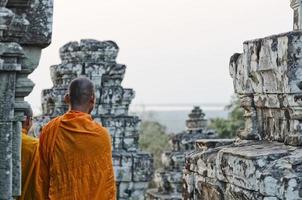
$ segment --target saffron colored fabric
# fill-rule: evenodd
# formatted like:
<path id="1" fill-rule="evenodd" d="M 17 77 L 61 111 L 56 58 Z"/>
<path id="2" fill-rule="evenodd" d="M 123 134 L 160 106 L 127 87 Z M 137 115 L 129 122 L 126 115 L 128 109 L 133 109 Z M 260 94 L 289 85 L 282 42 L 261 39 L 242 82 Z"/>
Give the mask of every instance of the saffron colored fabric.
<path id="1" fill-rule="evenodd" d="M 52 120 L 42 129 L 39 149 L 40 155 L 39 176 L 36 183 L 37 187 L 37 200 L 43 200 L 115 200 L 115 185 L 113 168 L 112 164 L 111 139 L 107 130 L 93 120 L 89 114 L 75 111 L 70 111 L 65 114 Z"/>
<path id="2" fill-rule="evenodd" d="M 35 182 L 37 174 L 37 169 L 39 160 L 39 156 L 38 145 L 39 144 L 38 139 L 35 138 L 27 135 L 27 131 L 26 129 L 22 129 L 22 143 L 21 154 L 22 176 L 22 190 L 21 197 L 17 198 L 20 200 L 34 200 L 35 198 Z"/>

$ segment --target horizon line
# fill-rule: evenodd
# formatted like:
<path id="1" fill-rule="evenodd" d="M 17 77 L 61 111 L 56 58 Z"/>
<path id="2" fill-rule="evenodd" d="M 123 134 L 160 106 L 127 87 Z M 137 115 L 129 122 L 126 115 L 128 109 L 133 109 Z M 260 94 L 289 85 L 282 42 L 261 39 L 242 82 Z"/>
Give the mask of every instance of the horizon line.
<path id="1" fill-rule="evenodd" d="M 131 104 L 131 106 L 148 106 L 165 107 L 167 106 L 172 107 L 178 107 L 195 106 L 225 106 L 229 104 L 227 103 L 171 103 L 173 104 L 165 103 L 149 103 L 143 104 L 145 103 L 133 103 L 135 104 Z"/>

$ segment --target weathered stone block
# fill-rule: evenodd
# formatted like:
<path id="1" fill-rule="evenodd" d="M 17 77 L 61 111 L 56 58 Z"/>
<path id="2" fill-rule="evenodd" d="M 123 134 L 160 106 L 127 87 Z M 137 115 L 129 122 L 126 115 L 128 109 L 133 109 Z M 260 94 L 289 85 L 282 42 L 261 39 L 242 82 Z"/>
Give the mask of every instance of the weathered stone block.
<path id="1" fill-rule="evenodd" d="M 301 16 L 302 10 L 302 4 L 301 0 L 293 0 L 289 1 L 291 2 L 291 7 L 294 11 L 294 15 L 293 20 L 294 18 L 293 29 L 296 30 L 301 30 L 302 28 L 302 14 Z"/>
<path id="2" fill-rule="evenodd" d="M 14 141 L 12 144 L 12 183 L 14 187 L 13 186 L 12 194 L 15 195 L 20 194 L 21 192 L 21 153 L 22 137 L 21 139 L 22 126 L 21 122 L 15 122 L 13 125 L 14 131 L 13 129 L 12 137 L 12 141 Z"/>
<path id="3" fill-rule="evenodd" d="M 264 171 L 261 176 L 260 183 L 260 192 L 265 195 L 270 196 L 277 196 L 283 199 L 298 199 L 302 198 L 301 192 L 302 186 L 302 180 L 301 175 L 302 163 L 301 161 L 302 157 L 302 153 L 301 149 L 297 149 L 289 154 L 289 155 L 282 158 L 274 161 L 269 165 L 267 167 Z"/>
<path id="4" fill-rule="evenodd" d="M 265 142 L 263 143 L 248 143 L 243 146 L 226 148 L 222 149 L 217 155 L 216 166 L 218 166 L 217 177 L 221 181 L 226 182 L 230 182 L 236 186 L 245 188 L 249 190 L 255 191 L 259 191 L 259 183 L 262 170 L 272 161 L 290 154 L 290 152 L 295 150 L 295 148 L 283 145 L 279 143 L 271 143 Z"/>
<path id="5" fill-rule="evenodd" d="M 118 191 L 119 199 L 122 200 L 140 200 L 144 200 L 145 188 L 147 188 L 148 184 L 149 183 L 143 182 L 120 182 L 118 185 Z"/>
<path id="6" fill-rule="evenodd" d="M 12 121 L 14 117 L 14 103 L 15 95 L 14 97 L 15 83 L 15 73 L 1 73 L 0 76 L 0 82 L 1 82 L 0 86 L 0 90 L 2 94 L 0 96 L 0 117 L 1 121 Z"/>
<path id="7" fill-rule="evenodd" d="M 301 149 L 275 142 L 244 142 L 223 147 L 217 147 L 200 152 L 196 152 L 187 157 L 186 162 L 186 167 L 184 175 L 184 184 L 185 188 L 183 196 L 187 199 L 212 199 L 208 196 L 216 194 L 214 199 L 261 199 L 302 199 L 301 193 L 302 183 L 301 173 L 302 171 L 302 156 Z"/>
<path id="8" fill-rule="evenodd" d="M 223 146 L 229 145 L 234 143 L 236 141 L 233 139 L 200 139 L 195 141 L 195 150 L 198 151 L 206 151 L 206 150 L 218 147 Z"/>
<path id="9" fill-rule="evenodd" d="M 8 122 L 1 122 L 0 120 L 0 139 L 1 137 L 0 144 L 0 162 L 1 160 L 0 167 L 0 199 L 11 199 L 12 195 L 12 166 L 12 142 L 13 128 L 12 123 Z"/>
<path id="10" fill-rule="evenodd" d="M 159 192 L 155 189 L 150 189 L 146 195 L 146 199 L 151 200 L 182 200 L 182 198 L 180 194 L 178 193 L 173 194 L 169 193 L 157 193 Z"/>
<path id="11" fill-rule="evenodd" d="M 288 143 L 294 145 L 298 145 L 302 144 L 299 129 L 302 118 L 301 109 L 302 104 L 300 98 L 302 94 L 302 81 L 301 77 L 302 69 L 302 65 L 300 47 L 302 43 L 302 32 L 296 31 L 254 40 L 244 42 L 244 49 L 243 54 L 236 54 L 231 58 L 230 65 L 230 72 L 234 82 L 235 92 L 240 95 L 241 104 L 245 111 L 246 125 L 245 130 L 240 133 L 241 139 L 265 139 Z"/>
<path id="12" fill-rule="evenodd" d="M 131 182 L 132 180 L 132 175 L 133 177 L 132 171 L 133 161 L 133 157 L 131 154 L 127 153 L 121 154 L 118 152 L 113 152 L 113 162 L 115 173 L 116 180 L 119 182 Z"/>
<path id="13" fill-rule="evenodd" d="M 216 179 L 206 178 L 201 178 L 201 177 L 197 180 L 196 181 L 196 188 L 198 188 L 198 191 L 194 194 L 192 190 L 190 193 L 192 196 L 190 196 L 184 199 L 191 199 L 210 200 L 208 199 L 215 200 L 224 200 L 224 190 L 223 190 L 225 186 L 222 184 L 216 181 L 214 180 Z"/>
<path id="14" fill-rule="evenodd" d="M 231 184 L 227 184 L 226 190 L 224 194 L 224 198 L 230 200 L 263 200 L 264 196 L 257 192 L 252 190 L 248 190 L 243 187 L 241 187 L 235 186 Z"/>

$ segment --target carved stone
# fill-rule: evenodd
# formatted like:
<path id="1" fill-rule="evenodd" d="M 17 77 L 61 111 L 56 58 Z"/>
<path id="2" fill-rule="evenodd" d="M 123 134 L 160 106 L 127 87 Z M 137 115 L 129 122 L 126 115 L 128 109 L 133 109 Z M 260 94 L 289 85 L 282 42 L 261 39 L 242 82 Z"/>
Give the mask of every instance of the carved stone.
<path id="1" fill-rule="evenodd" d="M 301 99 L 302 91 L 302 80 L 300 75 L 302 67 L 302 58 L 300 50 L 302 32 L 291 32 L 283 34 L 276 35 L 260 39 L 244 42 L 244 54 L 236 54 L 231 58 L 230 65 L 230 72 L 233 79 L 235 91 L 240 96 L 241 105 L 245 110 L 246 127 L 240 134 L 241 139 L 250 139 L 269 140 L 283 142 L 293 145 L 302 145 L 301 135 L 302 103 Z"/>
<path id="2" fill-rule="evenodd" d="M 291 7 L 294 11 L 294 15 L 293 19 L 294 19 L 293 29 L 296 30 L 301 30 L 302 28 L 302 1 L 300 0 L 291 0 Z"/>
<path id="3" fill-rule="evenodd" d="M 21 166 L 20 161 L 21 151 L 21 122 L 24 118 L 24 109 L 30 106 L 23 100 L 32 90 L 34 86 L 33 82 L 26 77 L 37 67 L 40 58 L 41 50 L 50 44 L 52 31 L 52 11 L 53 7 L 52 0 L 0 0 L 0 92 L 0 182 L 0 199 L 7 200 L 21 195 Z"/>

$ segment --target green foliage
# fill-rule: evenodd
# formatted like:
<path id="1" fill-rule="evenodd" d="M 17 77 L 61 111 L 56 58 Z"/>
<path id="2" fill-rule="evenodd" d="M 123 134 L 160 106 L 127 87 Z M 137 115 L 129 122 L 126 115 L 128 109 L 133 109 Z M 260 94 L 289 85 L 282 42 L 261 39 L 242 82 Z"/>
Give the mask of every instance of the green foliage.
<path id="1" fill-rule="evenodd" d="M 166 150 L 170 147 L 169 146 L 168 142 L 169 138 L 168 134 L 166 134 L 166 129 L 164 126 L 157 122 L 149 121 L 145 121 L 141 123 L 140 130 L 140 134 L 139 145 L 142 150 L 152 153 L 154 157 L 154 165 L 155 169 L 162 167 L 161 160 L 161 154 Z"/>
<path id="2" fill-rule="evenodd" d="M 209 126 L 209 128 L 216 130 L 219 134 L 221 138 L 231 138 L 235 137 L 239 129 L 245 128 L 244 127 L 244 112 L 242 108 L 240 107 L 240 103 L 238 97 L 234 96 L 233 96 L 231 101 L 229 105 L 225 107 L 229 112 L 228 117 L 227 119 L 217 118 L 211 120 Z"/>

